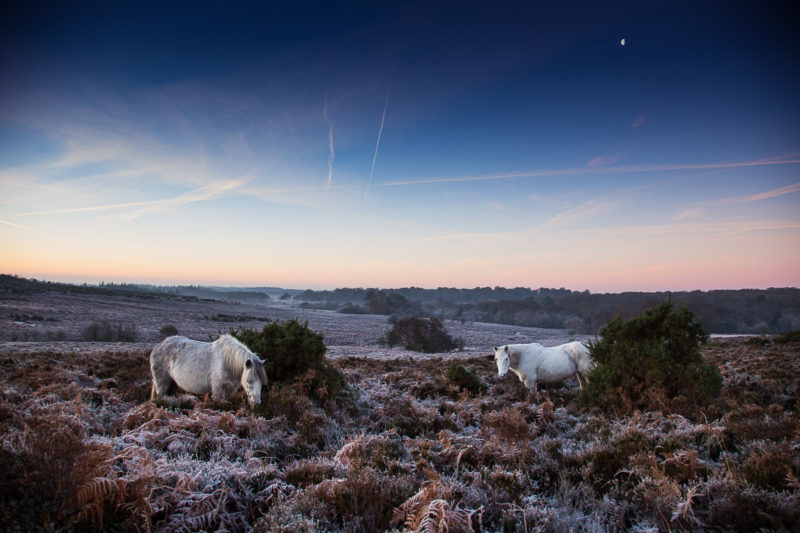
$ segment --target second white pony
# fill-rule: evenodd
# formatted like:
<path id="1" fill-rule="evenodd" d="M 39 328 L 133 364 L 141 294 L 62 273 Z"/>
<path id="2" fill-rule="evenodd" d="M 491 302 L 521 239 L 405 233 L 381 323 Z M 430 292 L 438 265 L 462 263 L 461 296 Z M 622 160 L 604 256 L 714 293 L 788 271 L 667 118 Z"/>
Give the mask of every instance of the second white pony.
<path id="1" fill-rule="evenodd" d="M 545 347 L 539 343 L 521 344 L 512 344 L 494 348 L 496 362 L 499 376 L 505 376 L 510 369 L 523 382 L 530 392 L 536 394 L 537 382 L 548 383 L 557 383 L 576 375 L 581 390 L 588 381 L 588 374 L 594 369 L 595 365 L 590 356 L 588 348 L 582 343 L 577 341 L 552 347 Z"/>

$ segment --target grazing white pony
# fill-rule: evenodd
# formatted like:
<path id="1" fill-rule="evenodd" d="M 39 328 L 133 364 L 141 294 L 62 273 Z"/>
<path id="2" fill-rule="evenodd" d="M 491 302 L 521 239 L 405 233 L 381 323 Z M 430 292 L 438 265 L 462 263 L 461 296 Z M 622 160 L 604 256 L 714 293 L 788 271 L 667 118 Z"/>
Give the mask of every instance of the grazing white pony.
<path id="1" fill-rule="evenodd" d="M 153 380 L 151 400 L 170 394 L 176 385 L 187 392 L 198 395 L 203 395 L 210 392 L 215 399 L 224 400 L 241 386 L 245 390 L 248 400 L 253 407 L 259 405 L 261 400 L 261 387 L 267 383 L 267 378 L 262 360 L 234 337 L 224 334 L 212 343 L 193 340 L 180 336 L 168 337 L 153 349 L 150 356 L 150 363 Z"/>
<path id="2" fill-rule="evenodd" d="M 496 362 L 499 376 L 505 376 L 511 369 L 531 392 L 536 394 L 537 382 L 550 383 L 560 382 L 574 375 L 578 378 L 581 390 L 587 382 L 587 375 L 595 366 L 585 345 L 578 341 L 552 347 L 545 347 L 538 343 L 524 344 L 513 344 L 494 348 Z"/>

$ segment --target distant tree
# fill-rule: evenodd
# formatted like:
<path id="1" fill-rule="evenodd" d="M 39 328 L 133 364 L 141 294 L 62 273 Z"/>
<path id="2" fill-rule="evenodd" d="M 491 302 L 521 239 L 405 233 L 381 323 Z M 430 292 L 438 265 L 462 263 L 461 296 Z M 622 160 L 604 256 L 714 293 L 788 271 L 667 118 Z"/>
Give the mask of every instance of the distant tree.
<path id="1" fill-rule="evenodd" d="M 410 350 L 428 353 L 433 353 L 450 351 L 464 345 L 463 341 L 457 340 L 450 336 L 444 327 L 442 321 L 436 318 L 426 319 L 411 317 L 397 320 L 391 330 L 380 341 L 392 347 L 396 345 L 402 345 Z"/>
<path id="2" fill-rule="evenodd" d="M 84 328 L 81 335 L 83 340 L 93 342 L 135 342 L 137 338 L 137 332 L 135 324 L 111 323 L 107 321 L 93 322 Z"/>
<path id="3" fill-rule="evenodd" d="M 172 324 L 167 324 L 162 327 L 159 331 L 160 334 L 165 337 L 173 336 L 178 334 L 178 330 L 176 326 Z"/>

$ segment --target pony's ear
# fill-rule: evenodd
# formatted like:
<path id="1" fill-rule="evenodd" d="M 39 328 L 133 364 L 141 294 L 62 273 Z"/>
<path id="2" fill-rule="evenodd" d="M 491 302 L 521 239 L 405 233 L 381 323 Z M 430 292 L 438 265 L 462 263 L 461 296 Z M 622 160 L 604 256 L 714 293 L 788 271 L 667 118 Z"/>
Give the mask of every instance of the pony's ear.
<path id="1" fill-rule="evenodd" d="M 493 349 L 496 353 L 498 349 L 497 347 L 493 347 Z"/>
<path id="2" fill-rule="evenodd" d="M 504 350 L 507 354 L 509 352 L 509 348 L 507 344 L 505 347 L 504 345 Z"/>
<path id="3" fill-rule="evenodd" d="M 250 368 L 252 367 L 252 361 L 248 358 L 245 363 L 245 367 L 249 369 Z"/>

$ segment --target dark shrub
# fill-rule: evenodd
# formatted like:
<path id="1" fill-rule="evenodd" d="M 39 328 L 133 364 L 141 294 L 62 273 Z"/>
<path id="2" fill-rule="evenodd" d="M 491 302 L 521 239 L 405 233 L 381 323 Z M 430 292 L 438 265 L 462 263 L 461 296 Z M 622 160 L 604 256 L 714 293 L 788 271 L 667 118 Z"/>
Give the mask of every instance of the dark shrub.
<path id="1" fill-rule="evenodd" d="M 706 405 L 720 393 L 722 380 L 718 367 L 706 362 L 700 352 L 700 345 L 708 340 L 708 336 L 693 313 L 684 308 L 674 312 L 672 302 L 665 302 L 628 321 L 618 317 L 607 324 L 600 332 L 601 340 L 590 344 L 590 352 L 597 365 L 590 377 L 588 385 L 580 395 L 584 403 L 607 408 L 623 413 L 638 409 L 662 410 L 668 408 L 690 412 L 697 407 Z"/>
<path id="2" fill-rule="evenodd" d="M 231 334 L 238 339 L 265 360 L 265 369 L 269 380 L 277 382 L 294 382 L 300 385 L 304 391 L 320 400 L 335 398 L 339 393 L 347 388 L 346 382 L 341 373 L 324 359 L 326 348 L 323 341 L 323 335 L 309 329 L 307 323 L 302 325 L 295 319 L 284 323 L 277 321 L 267 324 L 259 331 L 241 327 L 231 330 Z"/>
<path id="3" fill-rule="evenodd" d="M 428 353 L 433 353 L 449 351 L 459 347 L 461 343 L 449 335 L 443 325 L 442 321 L 436 318 L 425 319 L 413 317 L 396 320 L 391 330 L 381 340 L 390 346 L 401 345 L 410 350 Z"/>
<path id="4" fill-rule="evenodd" d="M 394 292 L 389 293 L 379 290 L 369 289 L 365 296 L 365 304 L 366 308 L 370 313 L 386 315 L 397 314 L 412 315 L 419 311 L 418 307 L 401 294 Z"/>
<path id="5" fill-rule="evenodd" d="M 160 334 L 165 337 L 174 336 L 178 334 L 178 330 L 176 326 L 172 324 L 168 324 L 164 326 L 159 330 Z"/>
<path id="6" fill-rule="evenodd" d="M 296 319 L 282 323 L 277 321 L 267 324 L 259 331 L 243 327 L 231 330 L 231 334 L 238 339 L 265 360 L 265 369 L 269 379 L 277 381 L 287 381 L 300 375 L 322 363 L 326 348 L 323 341 L 323 335 L 310 330 L 306 324 L 301 325 Z"/>
<path id="7" fill-rule="evenodd" d="M 794 330 L 781 335 L 775 337 L 774 342 L 780 344 L 784 344 L 790 342 L 800 342 L 800 330 Z"/>
<path id="8" fill-rule="evenodd" d="M 343 314 L 366 314 L 369 312 L 361 306 L 350 303 L 348 303 L 336 311 Z"/>
<path id="9" fill-rule="evenodd" d="M 448 367 L 447 374 L 447 381 L 452 385 L 458 386 L 460 391 L 466 390 L 473 394 L 479 394 L 482 390 L 486 388 L 474 371 L 471 370 L 458 363 L 453 363 Z"/>
<path id="10" fill-rule="evenodd" d="M 82 339 L 86 341 L 97 342 L 135 342 L 137 338 L 136 326 L 133 324 L 112 323 L 105 321 L 93 322 L 82 331 Z"/>
<path id="11" fill-rule="evenodd" d="M 770 343 L 769 339 L 762 337 L 749 337 L 744 343 L 745 345 L 752 346 L 764 346 Z"/>

